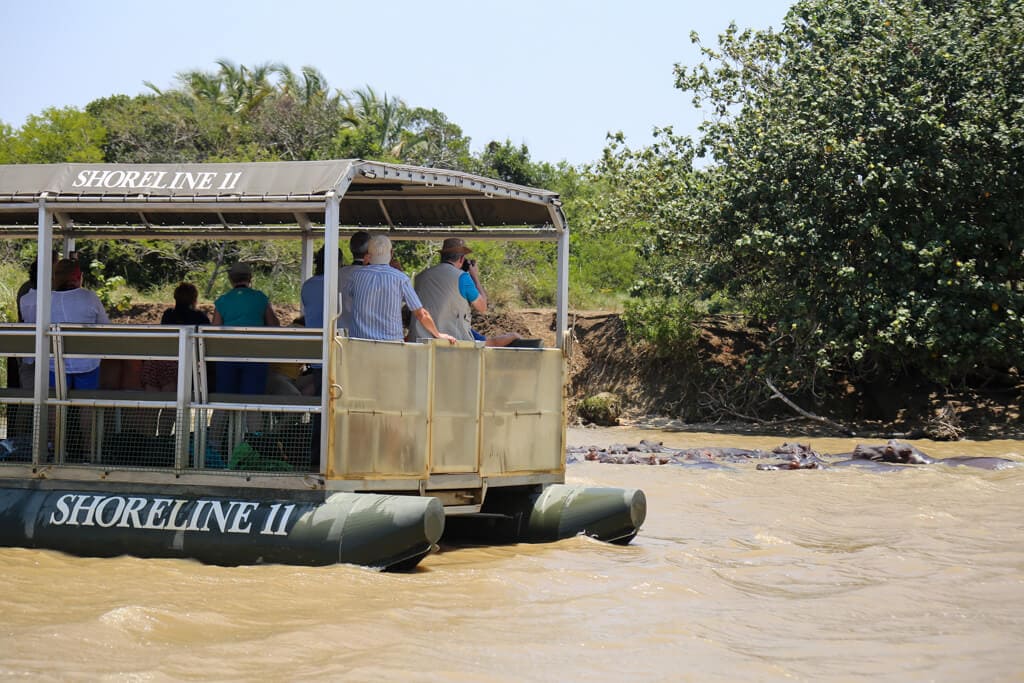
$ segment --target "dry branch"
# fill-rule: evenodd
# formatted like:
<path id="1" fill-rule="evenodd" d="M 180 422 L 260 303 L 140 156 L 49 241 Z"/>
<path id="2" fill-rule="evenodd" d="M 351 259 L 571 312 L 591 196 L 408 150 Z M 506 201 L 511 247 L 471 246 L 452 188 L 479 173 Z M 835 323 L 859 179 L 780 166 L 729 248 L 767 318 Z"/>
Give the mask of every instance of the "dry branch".
<path id="1" fill-rule="evenodd" d="M 796 412 L 805 418 L 828 426 L 844 435 L 855 436 L 854 431 L 845 426 L 825 417 L 819 416 L 804 410 L 783 394 L 774 385 L 770 379 L 765 378 L 766 385 L 772 390 L 773 394 L 771 398 L 776 398 L 782 401 Z"/>

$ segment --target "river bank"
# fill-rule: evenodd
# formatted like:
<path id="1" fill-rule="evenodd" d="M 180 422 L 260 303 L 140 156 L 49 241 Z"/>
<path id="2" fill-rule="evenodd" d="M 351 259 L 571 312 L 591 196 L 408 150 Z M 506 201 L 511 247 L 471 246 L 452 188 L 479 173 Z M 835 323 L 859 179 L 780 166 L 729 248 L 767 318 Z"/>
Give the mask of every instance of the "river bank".
<path id="1" fill-rule="evenodd" d="M 904 383 L 900 386 L 861 386 L 846 384 L 833 394 L 815 397 L 785 395 L 768 380 L 745 373 L 745 358 L 765 342 L 736 316 L 716 316 L 703 321 L 695 353 L 688 358 L 659 357 L 649 345 L 632 342 L 618 313 L 579 311 L 571 314 L 572 350 L 569 360 L 569 400 L 574 422 L 582 425 L 580 402 L 605 391 L 616 399 L 620 424 L 679 431 L 802 437 L 898 438 L 939 440 L 1016 438 L 1024 435 L 1020 407 L 1024 394 L 1024 384 L 1014 371 L 970 385 L 943 388 L 922 384 Z M 488 331 L 510 330 L 553 343 L 553 312 L 541 309 L 502 314 L 477 322 Z"/>

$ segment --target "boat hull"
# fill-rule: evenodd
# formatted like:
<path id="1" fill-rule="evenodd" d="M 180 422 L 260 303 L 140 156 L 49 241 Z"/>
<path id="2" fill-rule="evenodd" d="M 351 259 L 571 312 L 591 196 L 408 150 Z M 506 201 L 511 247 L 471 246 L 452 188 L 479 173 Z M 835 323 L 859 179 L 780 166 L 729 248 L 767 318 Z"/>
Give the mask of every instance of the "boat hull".
<path id="1" fill-rule="evenodd" d="M 271 563 L 310 565 L 348 563 L 383 569 L 409 569 L 433 548 L 443 532 L 444 508 L 436 498 L 374 494 L 334 493 L 321 499 L 303 500 L 251 494 L 198 496 L 180 492 L 166 494 L 134 491 L 19 488 L 0 488 L 0 546 L 53 549 L 77 555 L 102 557 L 124 555 L 143 557 L 191 558 L 220 566 Z"/>

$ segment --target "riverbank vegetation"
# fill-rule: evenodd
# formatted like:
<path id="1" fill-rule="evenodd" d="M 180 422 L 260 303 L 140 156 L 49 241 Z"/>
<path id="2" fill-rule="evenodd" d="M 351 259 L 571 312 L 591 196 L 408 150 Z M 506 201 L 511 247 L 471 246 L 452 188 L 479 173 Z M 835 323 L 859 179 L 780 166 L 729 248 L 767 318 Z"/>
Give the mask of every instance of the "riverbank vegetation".
<path id="1" fill-rule="evenodd" d="M 457 169 L 560 192 L 573 233 L 570 277 L 574 308 L 622 310 L 629 343 L 666 362 L 701 363 L 700 340 L 709 315 L 740 320 L 753 340 L 737 366 L 706 371 L 704 391 L 723 414 L 746 414 L 781 396 L 809 409 L 827 411 L 848 395 L 856 405 L 904 404 L 902 394 L 941 396 L 954 389 L 1003 387 L 1018 401 L 1024 343 L 1024 3 L 1013 0 L 912 0 L 904 2 L 800 0 L 777 29 L 761 31 L 729 26 L 713 45 L 692 34 L 704 61 L 675 67 L 676 84 L 706 116 L 694 137 L 660 128 L 652 145 L 638 148 L 614 132 L 602 158 L 582 167 L 532 159 L 526 146 L 491 140 L 478 149 L 444 113 L 371 88 L 340 90 L 314 67 L 219 62 L 214 70 L 180 73 L 174 86 L 134 97 L 112 94 L 83 108 L 48 108 L 16 129 L 0 123 L 0 163 L 106 162 L 198 162 L 365 158 Z M 135 288 L 128 296 L 169 300 L 167 287 L 183 277 L 199 283 L 207 298 L 225 288 L 225 267 L 240 257 L 256 264 L 275 301 L 297 300 L 299 246 L 282 242 L 173 243 L 80 242 L 82 257 L 105 265 L 104 277 L 122 277 Z M 478 249 L 492 300 L 510 306 L 549 306 L 554 294 L 554 250 L 548 245 L 486 244 Z M 17 286 L 19 269 L 34 257 L 33 243 L 4 243 L 1 276 L 4 291 Z M 430 259 L 430 245 L 410 242 L 398 255 L 412 272 Z M 677 402 L 665 402 L 662 411 L 682 411 Z"/>

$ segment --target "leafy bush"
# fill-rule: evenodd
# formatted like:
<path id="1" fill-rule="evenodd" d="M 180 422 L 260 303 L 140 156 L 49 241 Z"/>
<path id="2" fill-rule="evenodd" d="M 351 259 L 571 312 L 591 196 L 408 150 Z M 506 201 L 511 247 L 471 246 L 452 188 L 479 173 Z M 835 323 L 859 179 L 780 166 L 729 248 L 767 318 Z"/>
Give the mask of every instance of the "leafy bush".
<path id="1" fill-rule="evenodd" d="M 626 303 L 623 318 L 627 332 L 632 339 L 645 341 L 653 345 L 660 356 L 675 356 L 694 353 L 699 336 L 699 328 L 696 323 L 701 316 L 692 299 L 682 297 L 666 298 L 661 296 L 630 300 Z"/>
<path id="2" fill-rule="evenodd" d="M 618 396 L 610 392 L 601 392 L 597 394 L 589 396 L 582 400 L 577 407 L 576 411 L 579 417 L 585 421 L 598 425 L 607 426 L 614 426 L 618 424 L 622 412 L 621 401 Z"/>
<path id="3" fill-rule="evenodd" d="M 17 304 L 15 296 L 20 286 L 26 279 L 26 271 L 17 264 L 9 261 L 0 264 L 0 322 L 12 322 L 17 320 Z"/>
<path id="4" fill-rule="evenodd" d="M 487 242 L 477 241 L 470 243 L 474 253 L 469 257 L 478 260 L 481 276 L 490 303 L 499 308 L 506 306 L 548 306 L 553 304 L 556 284 L 555 246 L 551 244 L 535 243 Z M 435 258 L 430 263 L 437 263 Z"/>
<path id="5" fill-rule="evenodd" d="M 129 293 L 115 291 L 126 285 L 125 278 L 117 275 L 108 277 L 104 274 L 105 265 L 97 260 L 93 260 L 89 266 L 90 278 L 95 284 L 93 289 L 99 298 L 105 309 L 109 310 L 113 309 L 124 311 L 130 307 L 132 302 Z"/>
<path id="6" fill-rule="evenodd" d="M 572 234 L 570 252 L 570 303 L 577 308 L 620 308 L 624 297 L 634 283 L 640 257 L 633 243 L 635 236 L 622 230 L 611 232 L 580 231 Z"/>

